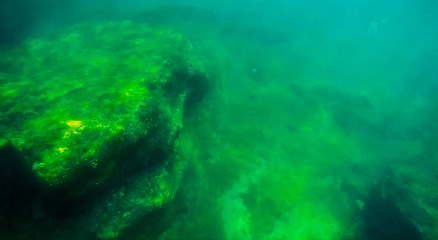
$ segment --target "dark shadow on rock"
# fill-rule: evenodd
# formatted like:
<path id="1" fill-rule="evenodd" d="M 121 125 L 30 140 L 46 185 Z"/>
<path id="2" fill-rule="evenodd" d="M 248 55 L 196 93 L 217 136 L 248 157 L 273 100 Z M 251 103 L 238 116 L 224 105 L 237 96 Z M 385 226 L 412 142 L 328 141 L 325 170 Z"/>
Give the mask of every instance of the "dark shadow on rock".
<path id="1" fill-rule="evenodd" d="M 403 240 L 419 240 L 423 239 L 418 228 L 413 224 L 411 220 L 406 217 L 394 201 L 386 197 L 384 197 L 378 185 L 372 189 L 365 200 L 363 235 L 365 240 L 388 240 L 392 239 Z"/>
<path id="2" fill-rule="evenodd" d="M 35 174 L 32 170 L 31 166 L 17 149 L 10 142 L 0 145 L 0 231 L 17 231 L 23 223 L 44 218 L 44 213 L 40 210 L 42 198 L 43 192 L 39 185 Z"/>

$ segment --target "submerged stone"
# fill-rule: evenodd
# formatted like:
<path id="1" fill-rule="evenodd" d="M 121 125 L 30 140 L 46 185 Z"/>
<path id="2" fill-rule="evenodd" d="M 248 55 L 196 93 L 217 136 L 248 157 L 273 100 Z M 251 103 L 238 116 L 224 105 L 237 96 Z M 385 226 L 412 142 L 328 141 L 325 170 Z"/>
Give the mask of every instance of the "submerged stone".
<path id="1" fill-rule="evenodd" d="M 146 25 L 128 22 L 90 23 L 82 24 L 26 41 L 16 48 L 1 53 L 0 62 L 0 134 L 10 141 L 33 167 L 33 171 L 42 185 L 57 198 L 49 200 L 59 205 L 78 200 L 100 189 L 118 188 L 119 194 L 127 196 L 120 187 L 127 183 L 143 181 L 142 188 L 148 188 L 136 196 L 135 203 L 145 206 L 143 213 L 161 205 L 171 199 L 176 191 L 185 161 L 177 152 L 179 134 L 182 128 L 184 112 L 200 101 L 208 89 L 209 82 L 202 65 L 193 54 L 191 44 L 180 34 L 168 29 L 151 28 Z M 121 227 L 104 227 L 100 229 L 111 228 L 114 233 L 101 233 L 103 237 L 113 238 Z M 130 217 L 133 209 L 125 209 L 122 218 Z"/>

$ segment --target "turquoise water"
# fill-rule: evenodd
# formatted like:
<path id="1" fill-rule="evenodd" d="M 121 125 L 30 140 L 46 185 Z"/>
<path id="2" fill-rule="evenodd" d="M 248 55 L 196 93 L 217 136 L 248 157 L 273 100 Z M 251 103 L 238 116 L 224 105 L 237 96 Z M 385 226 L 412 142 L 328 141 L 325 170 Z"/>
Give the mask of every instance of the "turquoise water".
<path id="1" fill-rule="evenodd" d="M 21 8 L 11 1 L 0 6 L 0 239 L 255 239 L 327 240 L 344 239 L 378 240 L 389 239 L 438 239 L 438 221 L 437 95 L 438 87 L 438 4 L 432 1 L 306 1 L 179 2 L 105 1 L 24 2 Z"/>

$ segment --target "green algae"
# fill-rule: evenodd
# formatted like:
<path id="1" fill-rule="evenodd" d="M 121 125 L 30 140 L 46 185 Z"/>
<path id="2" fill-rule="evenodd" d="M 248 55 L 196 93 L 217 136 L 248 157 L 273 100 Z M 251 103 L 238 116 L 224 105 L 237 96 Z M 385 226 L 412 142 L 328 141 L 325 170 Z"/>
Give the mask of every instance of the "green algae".
<path id="1" fill-rule="evenodd" d="M 105 213 L 108 219 L 99 221 L 100 227 L 94 231 L 102 238 L 113 238 L 124 228 L 154 209 L 168 202 L 176 192 L 187 159 L 181 154 L 175 157 L 178 147 L 178 137 L 182 127 L 187 98 L 202 96 L 209 83 L 202 64 L 192 52 L 191 44 L 180 34 L 165 28 L 152 28 L 145 25 L 127 21 L 121 22 L 84 23 L 37 38 L 29 39 L 0 57 L 1 65 L 17 65 L 14 71 L 1 72 L 0 107 L 2 114 L 0 124 L 3 136 L 23 153 L 42 185 L 48 186 L 50 191 L 62 193 L 63 198 L 51 200 L 60 205 L 91 193 L 94 189 L 118 187 L 120 182 L 137 176 L 137 184 L 126 186 L 131 194 L 122 194 L 123 189 L 116 190 L 126 198 L 109 200 L 115 205 L 124 205 L 123 211 Z"/>

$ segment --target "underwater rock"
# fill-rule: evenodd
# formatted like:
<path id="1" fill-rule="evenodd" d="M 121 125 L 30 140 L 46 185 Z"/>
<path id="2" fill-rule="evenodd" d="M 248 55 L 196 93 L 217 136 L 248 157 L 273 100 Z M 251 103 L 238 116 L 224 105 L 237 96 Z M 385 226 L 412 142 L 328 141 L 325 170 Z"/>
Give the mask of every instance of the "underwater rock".
<path id="1" fill-rule="evenodd" d="M 86 23 L 28 40 L 17 47 L 1 54 L 0 66 L 14 66 L 14 68 L 2 68 L 0 74 L 0 111 L 2 115 L 0 122 L 1 133 L 12 143 L 28 164 L 33 165 L 32 171 L 40 184 L 48 189 L 47 203 L 55 215 L 62 215 L 63 208 L 80 209 L 69 206 L 85 199 L 90 202 L 90 195 L 99 195 L 104 192 L 115 191 L 121 196 L 132 196 L 119 189 L 129 188 L 135 201 L 142 206 L 130 209 L 128 204 L 118 218 L 126 218 L 133 211 L 140 215 L 160 206 L 172 198 L 177 188 L 183 169 L 185 159 L 178 151 L 178 140 L 186 110 L 194 107 L 205 95 L 210 85 L 202 64 L 193 53 L 191 44 L 181 35 L 169 29 L 151 28 L 145 25 L 127 21 L 119 22 Z M 120 229 L 134 223 L 137 216 L 116 226 L 99 226 L 95 229 L 111 229 L 112 233 L 105 232 L 98 234 L 104 238 L 115 238 Z M 139 181 L 146 184 L 140 184 L 142 190 L 135 189 L 135 182 Z M 99 221 L 104 225 L 109 221 Z"/>

